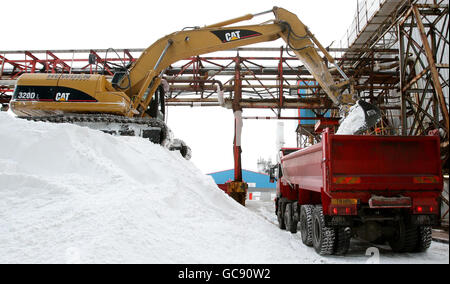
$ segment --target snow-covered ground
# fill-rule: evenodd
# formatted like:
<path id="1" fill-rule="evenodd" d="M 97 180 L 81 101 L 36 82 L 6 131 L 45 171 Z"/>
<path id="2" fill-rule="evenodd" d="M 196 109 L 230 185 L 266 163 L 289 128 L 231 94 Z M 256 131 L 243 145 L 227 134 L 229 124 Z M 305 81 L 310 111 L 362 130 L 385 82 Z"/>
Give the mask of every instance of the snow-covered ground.
<path id="1" fill-rule="evenodd" d="M 302 245 L 298 236 L 279 230 L 272 222 L 274 217 L 269 204 L 255 209 L 255 203 L 250 203 L 248 208 L 242 207 L 217 188 L 211 177 L 203 175 L 192 163 L 183 159 L 178 153 L 170 152 L 143 139 L 135 137 L 115 137 L 93 130 L 68 124 L 54 124 L 30 122 L 14 118 L 4 112 L 0 115 L 0 263 L 306 263 L 365 262 L 369 259 L 363 250 L 352 251 L 348 257 L 320 257 L 310 248 Z M 434 244 L 428 253 L 413 255 L 382 255 L 382 262 L 448 262 L 448 245 Z"/>

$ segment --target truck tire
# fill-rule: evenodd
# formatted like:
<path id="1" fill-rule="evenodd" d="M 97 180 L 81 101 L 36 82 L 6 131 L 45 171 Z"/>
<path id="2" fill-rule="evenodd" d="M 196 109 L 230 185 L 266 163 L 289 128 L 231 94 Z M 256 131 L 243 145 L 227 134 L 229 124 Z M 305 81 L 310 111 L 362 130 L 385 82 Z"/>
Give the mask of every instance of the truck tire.
<path id="1" fill-rule="evenodd" d="M 300 206 L 300 228 L 301 236 L 303 244 L 307 245 L 308 246 L 313 246 L 312 233 L 313 213 L 314 207 L 311 205 L 304 205 Z"/>
<path id="2" fill-rule="evenodd" d="M 406 224 L 403 220 L 398 222 L 397 231 L 394 237 L 389 240 L 389 244 L 394 252 L 413 252 L 417 249 L 418 245 L 418 227 L 411 224 Z"/>
<path id="3" fill-rule="evenodd" d="M 418 228 L 418 239 L 417 246 L 415 250 L 417 252 L 424 252 L 430 247 L 432 240 L 432 227 L 430 226 L 422 226 Z"/>
<path id="4" fill-rule="evenodd" d="M 278 199 L 277 214 L 278 223 L 279 227 L 281 230 L 285 230 L 286 228 L 284 220 L 284 210 L 286 203 L 282 201 L 284 200 L 282 199 Z"/>
<path id="5" fill-rule="evenodd" d="M 408 224 L 407 226 L 406 224 L 405 245 L 402 251 L 403 252 L 414 252 L 418 246 L 419 237 L 418 234 L 418 228 L 417 226 Z"/>
<path id="6" fill-rule="evenodd" d="M 290 231 L 293 234 L 297 233 L 297 223 L 294 219 L 293 208 L 294 203 L 287 203 L 285 208 L 284 221 L 286 229 Z"/>
<path id="7" fill-rule="evenodd" d="M 339 255 L 345 255 L 348 251 L 350 247 L 350 243 L 351 237 L 346 231 L 346 227 L 337 227 L 335 230 L 335 241 L 334 254 Z"/>
<path id="8" fill-rule="evenodd" d="M 325 224 L 325 219 L 323 213 L 322 206 L 317 206 L 314 211 L 313 218 L 313 228 L 312 232 L 313 244 L 314 248 L 319 255 L 329 255 L 333 254 L 334 250 L 335 242 L 335 232 L 334 228 L 328 227 Z"/>

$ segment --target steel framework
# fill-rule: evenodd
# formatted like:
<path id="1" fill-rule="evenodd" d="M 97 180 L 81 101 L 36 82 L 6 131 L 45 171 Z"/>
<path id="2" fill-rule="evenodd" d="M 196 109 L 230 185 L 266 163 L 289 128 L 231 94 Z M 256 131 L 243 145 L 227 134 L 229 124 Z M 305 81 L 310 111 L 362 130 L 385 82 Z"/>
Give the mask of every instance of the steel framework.
<path id="1" fill-rule="evenodd" d="M 244 108 L 262 108 L 273 109 L 276 118 L 282 118 L 281 113 L 282 109 L 296 109 L 301 108 L 325 110 L 334 108 L 330 100 L 322 93 L 320 88 L 316 85 L 298 84 L 302 82 L 315 80 L 295 57 L 288 56 L 281 46 L 280 48 L 241 48 L 234 51 L 236 55 L 228 56 L 197 56 L 178 62 L 176 66 L 171 66 L 166 72 L 165 78 L 171 83 L 171 89 L 167 96 L 169 106 L 219 106 L 215 84 L 220 84 L 232 100 L 237 80 L 242 82 L 242 98 L 239 104 Z M 112 76 L 118 63 L 122 66 L 135 61 L 142 49 L 122 49 L 114 51 L 115 57 L 106 57 L 109 50 L 68 50 L 0 51 L 0 91 L 3 96 L 3 100 L 7 101 L 12 92 L 16 80 L 22 73 L 99 73 Z M 372 86 L 360 84 L 355 87 L 359 92 L 377 89 L 393 89 L 389 86 Z M 359 76 L 386 76 L 386 73 L 367 70 L 362 70 Z M 299 97 L 299 89 L 313 90 L 308 96 Z M 331 48 L 330 52 L 344 52 L 349 49 Z M 392 108 L 399 109 L 401 105 L 382 105 L 383 108 Z M 398 50 L 377 50 L 381 53 L 392 53 Z M 251 52 L 252 56 L 243 56 L 239 54 Z M 272 56 L 266 54 L 275 52 L 279 54 Z M 236 70 L 240 70 L 240 76 L 236 76 Z M 264 53 L 260 56 L 253 56 L 257 53 Z M 103 52 L 106 56 L 100 56 Z M 93 56 L 95 60 L 89 59 Z"/>

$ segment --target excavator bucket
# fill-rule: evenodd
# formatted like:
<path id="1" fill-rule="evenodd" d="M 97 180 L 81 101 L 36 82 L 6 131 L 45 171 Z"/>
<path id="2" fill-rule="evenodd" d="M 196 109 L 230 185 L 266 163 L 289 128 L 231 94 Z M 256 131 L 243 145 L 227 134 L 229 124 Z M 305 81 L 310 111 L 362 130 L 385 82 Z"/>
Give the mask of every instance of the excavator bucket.
<path id="1" fill-rule="evenodd" d="M 362 130 L 364 131 L 373 127 L 374 127 L 381 118 L 381 112 L 379 108 L 374 105 L 361 100 L 360 99 L 357 103 L 362 109 L 364 111 L 365 117 L 365 124 L 367 128 L 368 129 Z"/>
<path id="2" fill-rule="evenodd" d="M 350 108 L 347 116 L 343 119 L 342 119 L 338 130 L 335 134 L 346 135 L 355 135 L 360 134 L 376 125 L 376 124 L 381 118 L 381 112 L 379 108 L 374 105 L 361 100 L 358 100 L 356 104 Z"/>

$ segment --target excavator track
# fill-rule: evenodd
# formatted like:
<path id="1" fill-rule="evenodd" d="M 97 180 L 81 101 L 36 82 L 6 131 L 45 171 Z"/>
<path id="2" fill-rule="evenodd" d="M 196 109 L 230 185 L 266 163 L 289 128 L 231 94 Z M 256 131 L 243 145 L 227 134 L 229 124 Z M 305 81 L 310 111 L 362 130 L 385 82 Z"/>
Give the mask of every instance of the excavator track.
<path id="1" fill-rule="evenodd" d="M 162 146 L 166 146 L 170 144 L 171 137 L 169 128 L 167 126 L 163 121 L 153 118 L 134 118 L 105 114 L 61 114 L 59 115 L 38 116 L 26 117 L 20 117 L 20 118 L 32 121 L 48 122 L 55 123 L 69 123 L 87 127 L 105 132 L 109 134 L 121 136 L 137 136 L 148 139 L 154 143 L 161 144 Z"/>

